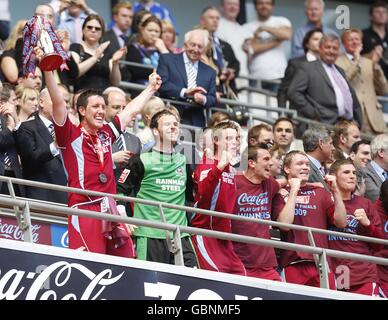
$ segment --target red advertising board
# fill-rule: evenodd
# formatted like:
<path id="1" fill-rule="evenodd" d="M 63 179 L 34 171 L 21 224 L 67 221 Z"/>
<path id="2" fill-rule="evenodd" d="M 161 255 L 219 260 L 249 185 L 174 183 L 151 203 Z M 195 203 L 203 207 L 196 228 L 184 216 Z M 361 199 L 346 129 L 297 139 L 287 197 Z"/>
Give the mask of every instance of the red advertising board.
<path id="1" fill-rule="evenodd" d="M 13 240 L 23 241 L 24 237 L 23 231 L 19 227 L 16 218 L 0 216 L 0 239 L 2 238 L 6 239 Z M 33 242 L 38 244 L 42 244 L 51 245 L 51 232 L 49 224 L 41 223 L 37 223 L 33 222 L 32 227 L 32 234 Z"/>

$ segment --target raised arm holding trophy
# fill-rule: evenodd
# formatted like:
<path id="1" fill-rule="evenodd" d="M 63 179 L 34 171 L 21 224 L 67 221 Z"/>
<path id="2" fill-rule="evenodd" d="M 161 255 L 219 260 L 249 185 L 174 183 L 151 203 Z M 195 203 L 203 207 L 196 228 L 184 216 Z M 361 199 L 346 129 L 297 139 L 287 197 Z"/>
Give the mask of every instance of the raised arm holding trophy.
<path id="1" fill-rule="evenodd" d="M 135 98 L 108 124 L 104 122 L 106 110 L 105 101 L 100 91 L 93 89 L 87 89 L 79 97 L 77 101 L 77 110 L 80 116 L 80 125 L 76 126 L 71 123 L 67 115 L 67 109 L 61 93 L 55 80 L 52 71 L 44 71 L 45 80 L 52 101 L 54 126 L 58 145 L 61 151 L 64 165 L 68 174 L 68 185 L 72 187 L 115 194 L 116 190 L 111 149 L 111 145 L 120 134 L 122 129 L 126 127 L 131 119 L 138 113 L 153 94 L 160 88 L 161 82 L 160 76 L 153 72 L 149 78 L 149 85 Z M 68 224 L 69 236 L 69 248 L 89 252 L 104 253 L 124 257 L 135 257 L 135 251 L 130 237 L 131 227 L 127 228 L 122 224 L 75 216 L 69 216 Z M 71 193 L 68 198 L 68 207 L 89 210 L 116 215 L 125 215 L 125 211 L 118 210 L 115 201 L 110 197 L 100 197 L 88 196 Z M 46 56 L 42 48 L 35 47 L 34 53 L 38 62 Z"/>

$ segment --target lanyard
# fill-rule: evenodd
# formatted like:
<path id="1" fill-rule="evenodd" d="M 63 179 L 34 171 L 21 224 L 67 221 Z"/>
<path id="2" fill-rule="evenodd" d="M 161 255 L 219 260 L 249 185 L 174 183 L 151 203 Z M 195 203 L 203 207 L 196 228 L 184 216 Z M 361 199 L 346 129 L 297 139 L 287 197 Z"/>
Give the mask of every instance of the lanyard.
<path id="1" fill-rule="evenodd" d="M 87 132 L 85 128 L 81 125 L 79 126 L 81 130 L 85 135 L 87 139 L 91 140 L 93 146 L 97 153 L 97 157 L 99 162 L 100 168 L 100 172 L 103 172 L 105 167 L 104 158 L 104 154 L 102 145 L 101 141 L 97 135 L 95 136 L 93 136 Z M 95 138 L 95 144 L 94 141 L 93 142 L 94 139 L 92 138 Z"/>

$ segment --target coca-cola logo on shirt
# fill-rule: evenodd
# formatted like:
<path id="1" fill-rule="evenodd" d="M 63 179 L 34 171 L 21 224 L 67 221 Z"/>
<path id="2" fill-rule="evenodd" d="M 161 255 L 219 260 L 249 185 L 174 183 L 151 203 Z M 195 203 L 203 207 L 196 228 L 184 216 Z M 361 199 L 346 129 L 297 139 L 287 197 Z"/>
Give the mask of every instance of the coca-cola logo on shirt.
<path id="1" fill-rule="evenodd" d="M 246 193 L 242 193 L 238 198 L 238 205 L 242 206 L 243 205 L 254 205 L 258 206 L 268 204 L 269 200 L 268 199 L 268 194 L 267 192 L 256 195 L 249 195 Z"/>

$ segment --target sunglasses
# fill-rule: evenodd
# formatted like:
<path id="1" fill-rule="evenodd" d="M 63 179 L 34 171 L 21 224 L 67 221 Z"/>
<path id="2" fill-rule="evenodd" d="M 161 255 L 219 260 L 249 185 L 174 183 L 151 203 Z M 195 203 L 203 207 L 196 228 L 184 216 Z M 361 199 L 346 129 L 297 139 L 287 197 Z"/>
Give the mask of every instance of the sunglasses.
<path id="1" fill-rule="evenodd" d="M 100 31 L 103 29 L 101 27 L 97 27 L 88 25 L 87 27 L 86 25 L 86 29 L 91 30 Z"/>

